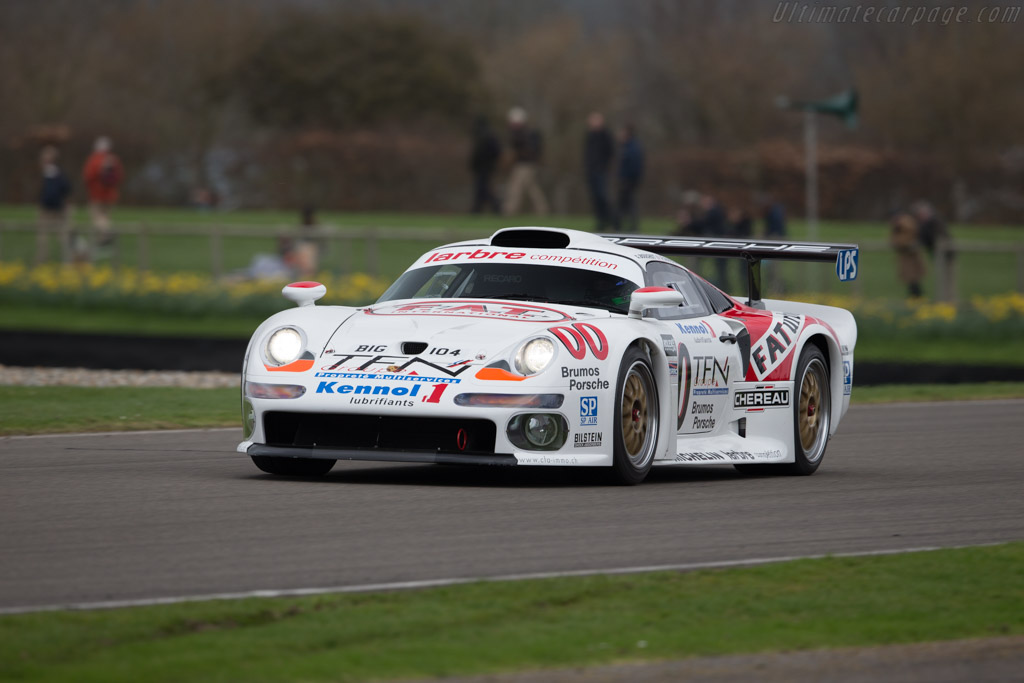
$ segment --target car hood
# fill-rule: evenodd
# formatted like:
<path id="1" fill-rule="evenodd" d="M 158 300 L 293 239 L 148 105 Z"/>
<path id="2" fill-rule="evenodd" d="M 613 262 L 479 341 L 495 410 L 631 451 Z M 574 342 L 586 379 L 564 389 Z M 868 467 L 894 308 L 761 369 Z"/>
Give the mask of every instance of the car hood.
<path id="1" fill-rule="evenodd" d="M 484 364 L 501 358 L 511 346 L 554 327 L 566 325 L 577 320 L 589 321 L 611 317 L 609 312 L 596 309 L 505 300 L 428 299 L 391 301 L 361 309 L 341 324 L 324 347 L 323 356 L 346 357 L 357 356 L 344 362 L 347 367 L 360 358 L 394 357 L 395 365 L 400 364 L 402 357 L 419 357 L 437 365 Z M 382 358 L 374 363 L 387 362 L 387 358 Z"/>

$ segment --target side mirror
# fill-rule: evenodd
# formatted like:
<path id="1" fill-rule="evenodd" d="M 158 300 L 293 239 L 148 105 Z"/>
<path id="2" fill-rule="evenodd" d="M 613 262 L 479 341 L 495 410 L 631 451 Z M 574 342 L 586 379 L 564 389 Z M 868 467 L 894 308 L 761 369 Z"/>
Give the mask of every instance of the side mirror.
<path id="1" fill-rule="evenodd" d="M 282 293 L 285 298 L 293 302 L 298 306 L 313 306 L 315 301 L 323 297 L 326 293 L 326 287 L 321 283 L 309 281 L 295 282 L 287 285 L 282 289 Z"/>
<path id="2" fill-rule="evenodd" d="M 664 287 L 646 287 L 635 290 L 631 295 L 629 309 L 629 317 L 640 319 L 645 309 L 662 307 L 677 306 L 686 303 L 683 295 L 675 289 Z"/>

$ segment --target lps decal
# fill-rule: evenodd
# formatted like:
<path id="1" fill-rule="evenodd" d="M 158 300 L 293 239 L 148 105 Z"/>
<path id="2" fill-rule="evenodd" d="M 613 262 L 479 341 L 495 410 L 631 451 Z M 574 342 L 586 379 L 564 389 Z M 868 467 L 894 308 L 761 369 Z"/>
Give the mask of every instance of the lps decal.
<path id="1" fill-rule="evenodd" d="M 751 349 L 752 366 L 756 377 L 760 380 L 765 378 L 774 370 L 780 366 L 783 362 L 793 351 L 800 331 L 804 323 L 804 315 L 773 313 L 772 322 L 766 332 Z"/>
<path id="2" fill-rule="evenodd" d="M 570 326 L 559 326 L 553 327 L 548 330 L 564 345 L 573 358 L 581 360 L 586 356 L 588 348 L 598 360 L 604 360 L 608 358 L 609 348 L 607 339 L 600 329 L 589 323 L 575 323 Z"/>
<path id="3" fill-rule="evenodd" d="M 598 399 L 594 396 L 580 398 L 580 426 L 597 426 L 598 404 Z"/>

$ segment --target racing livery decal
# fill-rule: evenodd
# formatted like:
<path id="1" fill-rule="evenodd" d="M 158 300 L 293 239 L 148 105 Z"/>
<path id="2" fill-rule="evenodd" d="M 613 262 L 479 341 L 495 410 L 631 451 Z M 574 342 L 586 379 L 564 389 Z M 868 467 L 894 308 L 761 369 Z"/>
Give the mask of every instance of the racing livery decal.
<path id="1" fill-rule="evenodd" d="M 692 365 L 689 353 L 687 348 L 684 344 L 680 343 L 677 350 L 679 361 L 679 372 L 678 376 L 679 388 L 679 392 L 678 396 L 679 404 L 677 420 L 677 431 L 681 431 L 685 421 L 686 413 L 690 397 L 690 391 L 692 379 L 691 374 Z"/>
<path id="2" fill-rule="evenodd" d="M 775 312 L 769 318 L 767 314 L 748 320 L 748 328 L 751 332 L 751 338 L 756 336 L 757 341 L 752 344 L 750 352 L 750 365 L 747 377 L 748 381 L 763 381 L 767 379 L 788 379 L 798 338 L 806 322 L 806 316 Z"/>
<path id="3" fill-rule="evenodd" d="M 461 299 L 455 301 L 449 300 L 438 300 L 385 305 L 364 309 L 365 313 L 371 315 L 425 315 L 484 318 L 530 322 L 554 323 L 575 319 L 560 311 L 545 307 L 528 304 L 505 304 L 492 301 L 481 301 Z"/>
<path id="4" fill-rule="evenodd" d="M 789 388 L 777 388 L 771 384 L 757 386 L 753 389 L 738 390 L 734 395 L 733 407 L 737 409 L 744 409 L 748 412 L 760 412 L 767 408 L 778 408 L 789 407 L 791 392 Z"/>
<path id="5" fill-rule="evenodd" d="M 582 360 L 589 349 L 597 359 L 602 361 L 607 359 L 609 350 L 607 338 L 601 330 L 592 324 L 588 323 L 575 323 L 570 326 L 557 326 L 548 329 L 566 348 L 571 356 L 578 360 Z"/>

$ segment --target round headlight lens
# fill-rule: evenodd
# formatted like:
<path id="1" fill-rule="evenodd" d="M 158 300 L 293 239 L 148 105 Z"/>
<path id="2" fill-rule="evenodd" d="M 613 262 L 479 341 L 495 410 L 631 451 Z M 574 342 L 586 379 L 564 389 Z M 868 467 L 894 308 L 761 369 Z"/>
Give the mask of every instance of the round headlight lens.
<path id="1" fill-rule="evenodd" d="M 538 338 L 529 341 L 521 346 L 514 359 L 515 368 L 520 375 L 534 375 L 545 369 L 554 357 L 555 349 L 553 342 L 545 338 Z"/>
<path id="2" fill-rule="evenodd" d="M 303 343 L 301 334 L 294 328 L 283 328 L 274 332 L 267 342 L 266 353 L 269 361 L 278 365 L 285 365 L 297 359 L 302 351 Z"/>

